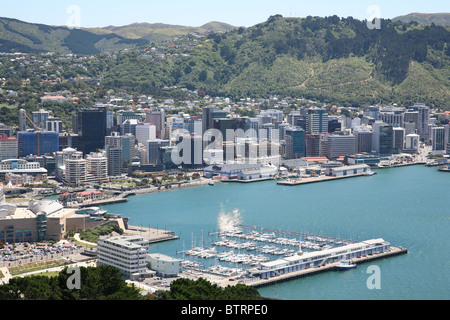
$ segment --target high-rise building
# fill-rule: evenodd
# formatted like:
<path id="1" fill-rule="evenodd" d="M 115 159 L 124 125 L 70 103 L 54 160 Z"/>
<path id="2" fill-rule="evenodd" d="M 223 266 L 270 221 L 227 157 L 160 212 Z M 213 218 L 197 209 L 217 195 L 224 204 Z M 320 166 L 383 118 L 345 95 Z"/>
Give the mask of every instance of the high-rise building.
<path id="1" fill-rule="evenodd" d="M 43 109 L 41 109 L 38 111 L 32 112 L 32 120 L 35 125 L 40 128 L 46 128 L 46 123 L 49 118 L 49 112 Z"/>
<path id="2" fill-rule="evenodd" d="M 445 134 L 445 129 L 444 125 L 439 127 L 432 127 L 432 151 L 437 152 L 444 153 L 446 149 L 446 145 L 445 143 L 446 139 Z"/>
<path id="3" fill-rule="evenodd" d="M 321 134 L 306 134 L 305 139 L 306 152 L 305 150 L 306 157 L 319 157 L 320 155 L 320 144 Z"/>
<path id="4" fill-rule="evenodd" d="M 27 125 L 26 126 L 27 120 L 26 111 L 24 109 L 20 109 L 19 114 L 19 131 L 24 132 L 26 131 Z"/>
<path id="5" fill-rule="evenodd" d="M 104 181 L 108 181 L 108 158 L 101 153 L 92 153 L 86 156 L 87 164 L 87 176 L 86 180 L 94 182 Z"/>
<path id="6" fill-rule="evenodd" d="M 68 156 L 64 161 L 64 172 L 63 181 L 66 185 L 75 186 L 77 187 L 86 182 L 87 174 L 87 160 L 83 158 L 82 153 L 80 152 L 76 152 L 66 155 Z"/>
<path id="7" fill-rule="evenodd" d="M 385 123 L 390 124 L 395 127 L 404 127 L 404 120 L 405 116 L 403 108 L 395 107 L 385 107 L 380 110 L 378 117 L 378 119 L 384 122 Z"/>
<path id="8" fill-rule="evenodd" d="M 150 140 L 146 141 L 145 145 L 147 150 L 147 162 L 151 164 L 158 165 L 163 165 L 163 154 L 164 154 L 161 148 L 166 147 L 168 147 L 170 144 L 169 140 L 166 140 L 156 139 L 154 140 Z"/>
<path id="9" fill-rule="evenodd" d="M 355 136 L 355 143 L 356 153 L 370 153 L 372 150 L 372 132 L 369 128 L 363 127 L 357 127 L 353 132 Z"/>
<path id="10" fill-rule="evenodd" d="M 430 119 L 430 108 L 424 104 L 422 103 L 416 103 L 415 105 L 410 107 L 411 110 L 416 111 L 418 112 L 417 127 L 417 134 L 419 134 L 421 140 L 427 142 L 429 142 L 431 138 L 430 125 L 429 127 Z"/>
<path id="11" fill-rule="evenodd" d="M 405 129 L 400 127 L 393 127 L 393 153 L 398 154 L 402 152 L 404 148 L 405 134 Z"/>
<path id="12" fill-rule="evenodd" d="M 379 127 L 379 137 L 378 135 L 379 143 L 379 149 L 378 153 L 381 155 L 389 155 L 393 153 L 394 141 L 393 133 L 393 129 L 392 125 L 386 124 L 384 124 Z"/>
<path id="13" fill-rule="evenodd" d="M 78 112 L 78 133 L 80 137 L 80 151 L 86 154 L 93 152 L 97 152 L 98 149 L 104 149 L 105 144 L 106 128 L 106 109 L 102 108 L 92 108 L 90 109 L 83 109 Z"/>
<path id="14" fill-rule="evenodd" d="M 288 128 L 285 132 L 285 139 L 286 143 L 285 156 L 286 159 L 294 159 L 298 158 L 305 157 L 305 131 L 300 128 Z"/>
<path id="15" fill-rule="evenodd" d="M 156 126 L 152 124 L 146 123 L 140 123 L 136 126 L 135 131 L 135 136 L 138 143 L 141 143 L 145 145 L 146 141 L 151 140 L 155 140 L 156 138 Z"/>
<path id="16" fill-rule="evenodd" d="M 327 114 L 325 109 L 316 107 L 312 107 L 308 109 L 308 111 L 306 125 L 306 129 L 307 133 L 327 133 L 328 131 L 328 114 Z"/>
<path id="17" fill-rule="evenodd" d="M 156 128 L 156 138 L 159 139 L 165 139 L 166 137 L 166 132 L 165 123 L 166 121 L 165 112 L 162 108 L 160 111 L 153 111 L 146 114 L 145 123 L 155 124 Z"/>
<path id="18" fill-rule="evenodd" d="M 5 134 L 0 137 L 0 161 L 11 159 L 17 159 L 18 157 L 18 139 L 13 137 L 9 137 Z"/>
<path id="19" fill-rule="evenodd" d="M 330 159 L 336 159 L 347 156 L 356 154 L 355 147 L 356 145 L 355 140 L 356 140 L 354 135 L 345 133 L 346 134 L 332 134 L 328 136 L 327 152 L 326 156 Z"/>

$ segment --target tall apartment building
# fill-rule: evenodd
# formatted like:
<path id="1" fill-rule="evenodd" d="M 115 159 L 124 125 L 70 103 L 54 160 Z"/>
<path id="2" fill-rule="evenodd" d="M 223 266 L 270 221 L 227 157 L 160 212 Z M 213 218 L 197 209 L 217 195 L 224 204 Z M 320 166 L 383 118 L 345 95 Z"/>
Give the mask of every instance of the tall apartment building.
<path id="1" fill-rule="evenodd" d="M 86 156 L 87 166 L 87 176 L 86 180 L 94 182 L 104 181 L 108 181 L 108 158 L 99 152 L 100 153 L 91 153 Z"/>
<path id="2" fill-rule="evenodd" d="M 83 158 L 82 152 L 75 152 L 73 153 L 67 154 L 67 158 L 64 161 L 64 169 L 63 182 L 67 185 L 80 186 L 81 184 L 86 182 L 87 174 L 87 160 Z"/>
<path id="3" fill-rule="evenodd" d="M 404 127 L 405 116 L 403 108 L 395 107 L 386 107 L 381 109 L 378 115 L 378 119 L 384 122 L 385 123 L 390 124 L 395 127 Z"/>
<path id="4" fill-rule="evenodd" d="M 149 248 L 149 242 L 143 238 L 138 236 L 119 236 L 121 237 L 101 238 L 98 241 L 98 266 L 105 265 L 112 266 L 118 268 L 124 276 L 128 277 L 139 276 L 147 273 L 147 264 L 146 260 Z"/>

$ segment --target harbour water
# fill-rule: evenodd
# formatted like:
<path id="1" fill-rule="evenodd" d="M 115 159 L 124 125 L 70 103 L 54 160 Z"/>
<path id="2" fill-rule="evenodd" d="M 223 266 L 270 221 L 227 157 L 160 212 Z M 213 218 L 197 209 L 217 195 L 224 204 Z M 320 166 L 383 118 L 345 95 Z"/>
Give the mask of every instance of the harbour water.
<path id="1" fill-rule="evenodd" d="M 290 281 L 259 289 L 263 296 L 289 300 L 365 300 L 446 300 L 450 298 L 450 276 L 448 272 L 450 265 L 449 239 L 450 223 L 450 176 L 434 168 L 417 165 L 405 167 L 377 170 L 378 174 L 370 177 L 361 177 L 296 186 L 279 186 L 274 180 L 249 184 L 219 184 L 130 197 L 128 203 L 110 205 L 103 207 L 112 213 L 117 213 L 131 218 L 130 224 L 172 230 L 181 239 L 151 245 L 150 251 L 180 257 L 177 252 L 197 246 L 210 244 L 208 233 L 217 231 L 224 218 L 237 220 L 244 225 L 307 233 L 357 241 L 362 241 L 375 238 L 383 238 L 394 246 L 408 247 L 408 254 L 374 261 L 345 272 L 329 272 Z M 370 286 L 375 276 L 378 287 Z M 373 266 L 377 267 L 377 272 L 373 274 Z"/>

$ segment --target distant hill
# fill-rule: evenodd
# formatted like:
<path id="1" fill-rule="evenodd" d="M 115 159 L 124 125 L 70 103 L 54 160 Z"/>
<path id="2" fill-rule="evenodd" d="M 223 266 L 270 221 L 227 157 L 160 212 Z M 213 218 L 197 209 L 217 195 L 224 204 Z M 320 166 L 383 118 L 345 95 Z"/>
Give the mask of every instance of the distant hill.
<path id="1" fill-rule="evenodd" d="M 380 103 L 396 103 L 407 106 L 419 101 L 431 105 L 450 108 L 450 31 L 438 25 L 422 26 L 382 19 L 380 29 L 369 29 L 366 22 L 351 18 L 327 17 L 285 18 L 277 14 L 264 22 L 248 28 L 239 28 L 225 34 L 211 34 L 206 41 L 202 41 L 189 53 L 189 57 L 180 58 L 174 63 L 175 58 L 155 61 L 128 57 L 115 63 L 104 75 L 104 84 L 106 88 L 112 87 L 139 92 L 155 90 L 164 86 L 175 86 L 204 91 L 211 96 L 226 96 L 233 99 L 248 98 L 267 98 L 274 95 L 296 97 L 349 106 L 357 106 Z"/>
<path id="2" fill-rule="evenodd" d="M 70 29 L 66 27 L 58 27 L 24 22 L 16 19 L 4 18 L 0 18 L 0 52 L 50 52 L 65 53 L 88 54 L 97 54 L 105 52 L 116 52 L 127 48 L 131 48 L 148 43 L 146 39 L 129 39 L 112 33 L 104 34 L 96 34 L 85 30 L 77 29 Z"/>
<path id="3" fill-rule="evenodd" d="M 416 22 L 422 25 L 430 25 L 433 23 L 436 25 L 450 27 L 450 13 L 412 13 L 405 15 L 396 17 L 391 20 L 394 21 L 400 21 L 409 23 L 410 22 Z"/>
<path id="4" fill-rule="evenodd" d="M 100 35 L 102 35 L 114 33 L 124 38 L 133 39 L 145 39 L 151 41 L 171 40 L 173 37 L 185 35 L 189 33 L 203 33 L 208 31 L 221 32 L 226 32 L 234 29 L 237 27 L 221 22 L 213 21 L 199 27 L 195 27 L 157 23 L 135 23 L 124 26 L 109 26 L 101 28 L 86 28 L 85 30 Z"/>

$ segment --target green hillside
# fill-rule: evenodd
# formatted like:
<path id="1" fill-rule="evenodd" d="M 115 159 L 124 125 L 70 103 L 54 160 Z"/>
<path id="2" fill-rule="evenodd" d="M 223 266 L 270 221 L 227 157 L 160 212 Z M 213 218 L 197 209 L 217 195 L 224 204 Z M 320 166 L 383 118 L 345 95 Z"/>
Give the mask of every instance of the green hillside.
<path id="1" fill-rule="evenodd" d="M 136 40 L 124 38 L 114 34 L 109 34 L 99 35 L 80 29 L 71 29 L 64 27 L 55 27 L 39 24 L 26 23 L 15 19 L 4 18 L 0 18 L 0 51 L 5 52 L 47 52 L 66 53 L 89 54 L 97 54 L 105 52 L 113 52 L 122 50 L 126 48 L 131 48 L 148 43 L 148 41 L 141 39 Z"/>
<path id="2" fill-rule="evenodd" d="M 406 23 L 383 20 L 381 30 L 367 28 L 366 22 L 350 18 L 329 17 L 285 18 L 274 15 L 265 22 L 246 29 L 241 28 L 222 35 L 214 34 L 192 51 L 189 58 L 149 64 L 151 71 L 144 68 L 135 69 L 138 74 L 133 74 L 133 69 L 119 64 L 116 68 L 128 70 L 128 87 L 135 88 L 157 84 L 185 86 L 190 89 L 202 90 L 213 96 L 226 95 L 234 98 L 257 97 L 267 97 L 275 94 L 321 100 L 325 102 L 355 105 L 384 102 L 389 103 L 394 102 L 408 104 L 419 101 L 450 108 L 450 64 L 450 32 L 443 27 L 435 26 L 418 27 Z M 148 73 L 145 83 L 138 82 L 134 87 L 134 79 Z M 120 80 L 113 73 L 105 82 L 113 85 L 112 79 Z"/>

